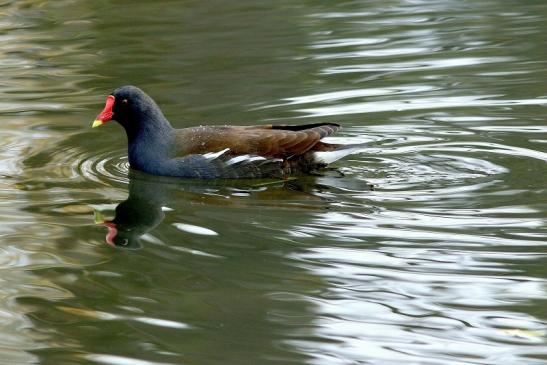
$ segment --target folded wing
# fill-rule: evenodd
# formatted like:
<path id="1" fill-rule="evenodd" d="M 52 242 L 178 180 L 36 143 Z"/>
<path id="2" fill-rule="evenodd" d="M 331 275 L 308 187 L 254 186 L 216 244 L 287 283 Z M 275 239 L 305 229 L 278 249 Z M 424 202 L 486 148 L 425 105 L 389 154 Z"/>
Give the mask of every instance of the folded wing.
<path id="1" fill-rule="evenodd" d="M 323 138 L 332 134 L 341 128 L 338 124 L 330 123 L 322 123 L 295 126 L 287 125 L 243 126 L 206 126 L 190 128 L 179 130 L 176 138 L 181 141 L 176 145 L 181 146 L 177 152 L 178 157 L 193 154 L 201 154 L 229 149 L 229 154 L 233 156 L 242 155 L 253 155 L 273 158 L 286 159 L 304 154 L 309 151 L 313 151 L 315 146 L 320 151 L 326 144 L 318 142 Z"/>

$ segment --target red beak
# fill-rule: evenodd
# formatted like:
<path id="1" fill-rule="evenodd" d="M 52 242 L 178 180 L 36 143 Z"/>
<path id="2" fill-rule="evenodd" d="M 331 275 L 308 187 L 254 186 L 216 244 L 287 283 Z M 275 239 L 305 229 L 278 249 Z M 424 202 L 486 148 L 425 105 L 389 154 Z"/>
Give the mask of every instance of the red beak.
<path id="1" fill-rule="evenodd" d="M 96 118 L 92 125 L 92 129 L 103 124 L 111 120 L 114 114 L 113 111 L 113 107 L 115 102 L 115 98 L 113 95 L 109 95 L 106 99 L 106 104 L 103 110 Z"/>

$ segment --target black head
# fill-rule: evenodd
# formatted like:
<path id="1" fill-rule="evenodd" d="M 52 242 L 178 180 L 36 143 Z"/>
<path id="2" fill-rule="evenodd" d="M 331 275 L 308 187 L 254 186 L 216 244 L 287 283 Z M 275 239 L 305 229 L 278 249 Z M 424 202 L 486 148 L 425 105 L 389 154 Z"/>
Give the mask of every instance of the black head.
<path id="1" fill-rule="evenodd" d="M 168 123 L 154 100 L 143 91 L 137 87 L 129 85 L 115 89 L 107 98 L 105 107 L 102 112 L 98 115 L 92 126 L 97 127 L 111 120 L 115 120 L 121 124 L 127 131 L 135 130 L 148 124 L 157 124 L 157 128 L 163 124 Z"/>

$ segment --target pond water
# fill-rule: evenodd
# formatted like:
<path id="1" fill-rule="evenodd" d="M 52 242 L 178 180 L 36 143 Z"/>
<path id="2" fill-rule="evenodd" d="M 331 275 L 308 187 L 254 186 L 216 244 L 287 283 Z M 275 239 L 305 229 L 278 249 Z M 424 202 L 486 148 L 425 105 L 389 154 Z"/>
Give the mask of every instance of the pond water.
<path id="1" fill-rule="evenodd" d="M 547 360 L 547 122 L 547 7 L 544 1 L 423 1 L 419 0 L 323 1 L 66 1 L 0 1 L 0 136 L 3 142 L 0 151 L 0 362 L 4 364 L 313 364 L 545 364 Z M 282 182 L 246 181 L 195 181 L 159 179 L 128 171 L 124 130 L 114 122 L 92 130 L 90 126 L 109 92 L 126 83 L 140 86 L 155 98 L 173 125 L 340 122 L 344 127 L 335 140 L 368 143 L 368 148 L 335 164 L 339 171 Z M 110 220 L 116 220 L 124 248 L 106 245 Z"/>

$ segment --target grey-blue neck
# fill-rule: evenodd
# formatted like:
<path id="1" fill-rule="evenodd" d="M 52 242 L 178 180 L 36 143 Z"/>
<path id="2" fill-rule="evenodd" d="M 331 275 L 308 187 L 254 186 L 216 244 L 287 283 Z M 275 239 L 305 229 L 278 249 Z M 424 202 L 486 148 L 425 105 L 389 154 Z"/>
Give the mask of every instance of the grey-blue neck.
<path id="1" fill-rule="evenodd" d="M 171 158 L 173 132 L 173 128 L 158 108 L 152 108 L 148 108 L 138 110 L 124 118 L 120 123 L 124 128 L 126 132 L 128 141 L 128 153 L 129 161 L 132 167 L 145 171 L 151 171 L 157 168 L 167 160 Z"/>

